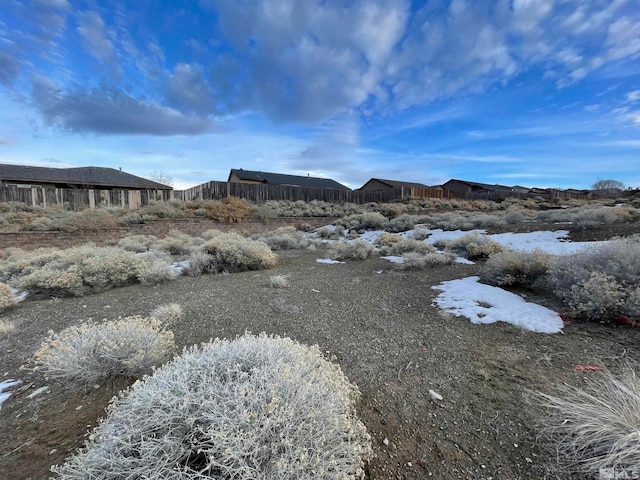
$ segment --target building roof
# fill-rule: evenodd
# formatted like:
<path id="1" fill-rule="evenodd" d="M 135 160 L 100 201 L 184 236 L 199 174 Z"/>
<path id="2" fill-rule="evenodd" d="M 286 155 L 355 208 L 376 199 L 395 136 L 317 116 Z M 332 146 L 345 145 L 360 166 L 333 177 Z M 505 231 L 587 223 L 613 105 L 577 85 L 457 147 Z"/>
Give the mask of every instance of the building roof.
<path id="1" fill-rule="evenodd" d="M 431 188 L 426 185 L 420 183 L 399 181 L 395 180 L 382 179 L 378 178 L 372 178 L 364 184 L 362 188 L 368 183 L 372 181 L 376 181 L 384 184 L 389 186 L 389 188 Z"/>
<path id="2" fill-rule="evenodd" d="M 455 181 L 468 185 L 468 186 L 480 188 L 488 190 L 510 190 L 514 188 L 514 187 L 496 184 L 489 184 L 469 181 L 457 179 L 452 179 L 442 185 L 444 186 L 447 183 Z"/>
<path id="3" fill-rule="evenodd" d="M 349 188 L 331 179 L 306 176 L 291 175 L 239 169 L 231 169 L 229 179 L 234 173 L 240 180 L 257 181 L 274 185 L 286 185 L 312 187 L 324 188 L 343 189 L 351 190 Z"/>
<path id="4" fill-rule="evenodd" d="M 58 168 L 5 164 L 0 164 L 0 181 L 20 181 L 38 183 L 49 183 L 79 185 L 89 185 L 140 189 L 171 190 L 172 187 L 111 168 L 94 167 Z"/>

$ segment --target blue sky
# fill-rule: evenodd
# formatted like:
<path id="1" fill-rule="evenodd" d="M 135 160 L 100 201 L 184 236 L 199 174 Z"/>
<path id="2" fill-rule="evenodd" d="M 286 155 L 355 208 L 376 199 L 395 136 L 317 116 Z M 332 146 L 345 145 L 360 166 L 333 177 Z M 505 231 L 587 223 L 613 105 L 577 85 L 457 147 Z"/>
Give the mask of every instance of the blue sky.
<path id="1" fill-rule="evenodd" d="M 0 162 L 56 166 L 112 166 L 144 177 L 157 170 L 173 178 L 176 188 L 227 178 L 230 167 L 328 177 L 357 188 L 373 177 L 438 184 L 452 178 L 502 184 L 585 189 L 599 179 L 612 178 L 640 188 L 640 10 L 637 0 L 522 0 L 427 2 L 368 0 L 346 2 L 333 0 L 197 1 L 188 2 L 150 1 L 0 0 Z"/>

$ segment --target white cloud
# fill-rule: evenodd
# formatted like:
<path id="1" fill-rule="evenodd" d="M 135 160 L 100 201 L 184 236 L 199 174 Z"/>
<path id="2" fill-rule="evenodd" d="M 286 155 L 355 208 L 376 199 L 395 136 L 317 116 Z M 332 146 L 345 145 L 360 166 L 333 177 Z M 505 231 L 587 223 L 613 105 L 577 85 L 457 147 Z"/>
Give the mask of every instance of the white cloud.
<path id="1" fill-rule="evenodd" d="M 628 102 L 635 102 L 639 100 L 640 100 L 640 90 L 635 90 L 627 93 L 626 98 Z"/>
<path id="2" fill-rule="evenodd" d="M 105 23 L 98 13 L 93 11 L 82 11 L 77 14 L 78 21 L 78 25 L 77 29 L 82 38 L 82 45 L 86 51 L 97 59 L 103 61 L 112 61 L 114 53 L 114 44 L 107 38 L 105 28 Z"/>

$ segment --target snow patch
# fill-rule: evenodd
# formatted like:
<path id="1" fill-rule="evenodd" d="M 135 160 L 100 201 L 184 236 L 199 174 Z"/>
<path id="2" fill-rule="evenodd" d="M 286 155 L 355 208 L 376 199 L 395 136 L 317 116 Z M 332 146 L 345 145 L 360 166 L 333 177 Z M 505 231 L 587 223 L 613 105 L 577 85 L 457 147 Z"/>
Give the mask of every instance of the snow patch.
<path id="1" fill-rule="evenodd" d="M 318 263 L 325 264 L 344 264 L 345 262 L 329 259 L 316 259 L 317 264 Z"/>
<path id="2" fill-rule="evenodd" d="M 431 288 L 443 291 L 433 302 L 442 309 L 457 316 L 463 316 L 470 319 L 473 324 L 488 324 L 502 321 L 532 331 L 542 333 L 560 333 L 564 323 L 557 313 L 547 308 L 533 303 L 527 302 L 517 295 L 506 291 L 500 288 L 479 283 L 479 277 L 474 276 L 456 280 L 446 281 Z"/>
<path id="3" fill-rule="evenodd" d="M 389 261 L 392 263 L 400 264 L 404 263 L 404 258 L 400 256 L 397 256 L 391 255 L 389 256 L 382 256 L 379 258 L 384 259 Z"/>
<path id="4" fill-rule="evenodd" d="M 28 395 L 27 398 L 30 399 L 34 398 L 39 395 L 49 390 L 49 388 L 48 386 L 44 386 L 37 389 Z"/>
<path id="5" fill-rule="evenodd" d="M 11 393 L 5 392 L 3 391 L 11 387 L 19 384 L 22 383 L 21 380 L 16 380 L 10 379 L 2 382 L 0 382 L 0 410 L 2 404 L 5 401 L 11 396 Z"/>

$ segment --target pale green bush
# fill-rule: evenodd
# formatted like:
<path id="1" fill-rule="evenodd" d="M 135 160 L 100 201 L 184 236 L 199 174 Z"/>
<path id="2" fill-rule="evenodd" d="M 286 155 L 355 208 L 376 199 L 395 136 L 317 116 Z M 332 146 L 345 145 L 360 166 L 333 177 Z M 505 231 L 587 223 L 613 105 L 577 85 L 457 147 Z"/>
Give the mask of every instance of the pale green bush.
<path id="1" fill-rule="evenodd" d="M 407 214 L 403 214 L 384 223 L 383 228 L 390 232 L 402 232 L 413 229 L 415 225 L 414 217 Z"/>
<path id="2" fill-rule="evenodd" d="M 326 361 L 317 347 L 306 347 L 286 338 L 246 335 L 233 341 L 219 340 L 188 349 L 171 362 L 135 384 L 109 406 L 107 418 L 91 434 L 85 448 L 62 465 L 53 469 L 60 480 L 133 478 L 194 479 L 216 478 L 239 479 L 361 479 L 365 477 L 364 464 L 372 455 L 371 440 L 364 425 L 357 419 L 355 405 L 359 395 L 357 387 L 348 381 L 338 366 Z"/>
<path id="3" fill-rule="evenodd" d="M 606 320 L 622 314 L 628 300 L 633 305 L 632 295 L 637 287 L 637 282 L 640 277 L 640 237 L 635 237 L 613 241 L 583 250 L 573 255 L 558 257 L 549 270 L 548 280 L 556 295 L 574 310 L 588 318 Z"/>
<path id="4" fill-rule="evenodd" d="M 454 263 L 456 259 L 456 255 L 447 252 L 443 253 L 425 252 L 408 252 L 402 254 L 403 262 L 394 264 L 394 267 L 399 270 L 422 270 L 435 267 L 450 265 Z"/>
<path id="5" fill-rule="evenodd" d="M 583 470 L 592 474 L 602 474 L 601 469 L 628 466 L 632 467 L 640 465 L 640 446 L 638 426 L 640 422 L 640 380 L 633 365 L 627 363 L 619 374 L 614 374 L 608 370 L 583 377 L 584 385 L 578 388 L 567 385 L 559 386 L 553 395 L 540 393 L 536 396 L 548 415 L 544 419 L 545 430 L 552 442 L 556 444 L 562 460 L 578 466 Z"/>
<path id="6" fill-rule="evenodd" d="M 375 212 L 366 212 L 359 214 L 354 214 L 341 219 L 341 223 L 347 228 L 355 230 L 369 230 L 382 229 L 383 226 L 388 219 L 382 214 Z"/>
<path id="7" fill-rule="evenodd" d="M 216 258 L 215 257 L 204 252 L 194 252 L 187 257 L 187 266 L 184 270 L 184 273 L 189 276 L 198 276 L 204 273 L 215 273 L 218 271 Z"/>
<path id="8" fill-rule="evenodd" d="M 174 348 L 173 333 L 165 330 L 161 322 L 153 318 L 145 318 L 138 316 L 134 316 L 100 323 L 84 323 L 79 326 L 70 327 L 58 333 L 50 332 L 38 351 L 33 355 L 32 361 L 36 369 L 41 370 L 50 378 L 62 379 L 69 383 L 80 386 L 89 386 L 112 376 L 130 376 L 137 377 L 150 373 L 153 367 L 161 364 L 168 360 Z"/>
<path id="9" fill-rule="evenodd" d="M 565 296 L 565 301 L 573 311 L 590 320 L 608 319 L 613 317 L 620 313 L 625 302 L 625 291 L 624 286 L 617 282 L 615 278 L 604 273 L 595 271 L 591 273 L 588 278 L 572 286 Z"/>
<path id="10" fill-rule="evenodd" d="M 285 227 L 281 227 L 273 231 L 255 235 L 251 238 L 264 242 L 273 250 L 282 250 L 303 248 L 307 246 L 307 242 L 302 239 L 303 233 L 292 226 L 287 226 Z"/>
<path id="11" fill-rule="evenodd" d="M 344 236 L 345 227 L 338 225 L 336 226 L 326 226 L 316 229 L 316 237 L 323 239 L 338 239 Z"/>
<path id="12" fill-rule="evenodd" d="M 125 237 L 119 240 L 116 244 L 119 247 L 125 250 L 137 253 L 145 252 L 151 249 L 151 248 L 158 240 L 157 236 L 149 235 L 130 235 L 132 236 Z"/>
<path id="13" fill-rule="evenodd" d="M 552 263 L 556 261 L 557 257 L 541 250 L 535 250 L 532 252 L 528 252 L 516 250 L 505 250 L 505 251 L 490 255 L 481 272 L 480 277 L 483 282 L 493 285 L 502 286 L 519 286 L 529 288 L 544 288 L 547 274 Z"/>
<path id="14" fill-rule="evenodd" d="M 466 258 L 473 260 L 473 259 L 486 258 L 495 253 L 501 252 L 503 248 L 499 243 L 484 235 L 476 233 L 470 233 L 453 240 L 441 239 L 434 242 L 434 246 L 440 249 L 451 251 Z"/>
<path id="15" fill-rule="evenodd" d="M 113 229 L 117 229 L 120 225 L 118 220 L 115 216 L 103 209 L 89 209 L 78 212 L 61 220 L 57 225 L 59 229 L 66 232 L 91 231 Z"/>
<path id="16" fill-rule="evenodd" d="M 381 252 L 385 255 L 400 255 L 411 252 L 416 253 L 423 254 L 435 252 L 435 248 L 431 244 L 411 238 L 403 238 L 399 241 L 395 242 L 388 246 L 381 246 Z"/>
<path id="17" fill-rule="evenodd" d="M 335 260 L 364 260 L 371 256 L 375 249 L 373 246 L 366 242 L 361 240 L 357 240 L 350 242 L 337 242 L 332 245 L 329 251 L 329 257 Z"/>
<path id="18" fill-rule="evenodd" d="M 92 292 L 137 282 L 139 278 L 149 267 L 144 260 L 135 254 L 116 247 L 99 247 L 90 244 L 82 246 L 43 254 L 44 260 L 32 256 L 21 273 L 27 273 L 20 276 L 17 282 L 19 288 L 30 292 L 77 296 Z M 42 264 L 37 268 L 32 268 L 38 264 Z"/>
<path id="19" fill-rule="evenodd" d="M 273 267 L 277 262 L 278 258 L 265 243 L 247 238 L 241 236 L 235 233 L 223 233 L 211 239 L 201 247 L 202 251 L 214 257 L 218 271 L 228 271 L 259 270 Z"/>

